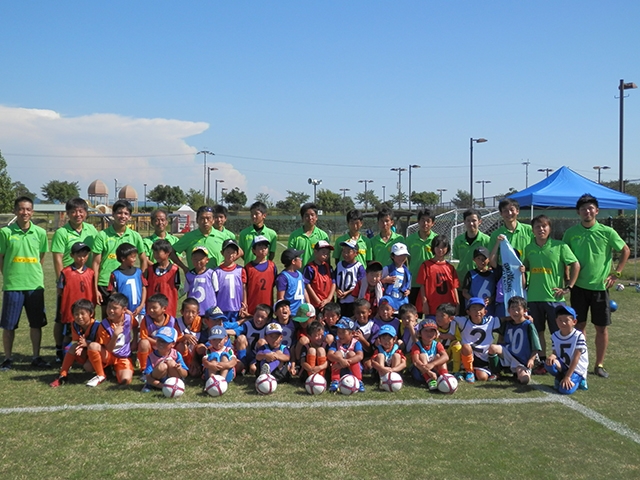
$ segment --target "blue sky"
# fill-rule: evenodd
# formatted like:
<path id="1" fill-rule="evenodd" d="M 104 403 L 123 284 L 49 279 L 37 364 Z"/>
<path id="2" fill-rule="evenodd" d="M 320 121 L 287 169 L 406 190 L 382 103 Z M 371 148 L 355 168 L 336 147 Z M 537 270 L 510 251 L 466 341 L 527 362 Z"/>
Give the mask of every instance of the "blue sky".
<path id="1" fill-rule="evenodd" d="M 381 197 L 384 184 L 388 195 L 397 189 L 397 175 L 388 168 L 416 164 L 422 167 L 413 171 L 413 191 L 445 189 L 445 202 L 459 189 L 469 190 L 469 137 L 486 137 L 489 141 L 474 148 L 475 180 L 490 180 L 487 196 L 525 187 L 525 160 L 530 160 L 529 184 L 545 176 L 535 170 L 566 165 L 594 180 L 594 165 L 612 166 L 601 174 L 604 181 L 618 179 L 618 80 L 640 82 L 640 50 L 637 33 L 640 4 L 617 2 L 332 2 L 40 2 L 3 2 L 0 12 L 4 27 L 0 30 L 0 147 L 14 179 L 22 181 L 34 192 L 51 179 L 79 181 L 84 194 L 91 180 L 102 178 L 112 192 L 114 180 L 133 185 L 142 197 L 143 183 L 179 185 L 186 190 L 203 188 L 202 148 L 217 154 L 207 162 L 220 169 L 211 175 L 224 181 L 227 188 L 238 186 L 252 199 L 261 191 L 279 201 L 288 190 L 312 192 L 308 177 L 323 179 L 322 188 L 349 188 L 351 196 L 364 189 L 357 179 L 373 180 L 371 187 Z M 640 179 L 640 90 L 634 90 L 625 101 L 625 178 Z"/>

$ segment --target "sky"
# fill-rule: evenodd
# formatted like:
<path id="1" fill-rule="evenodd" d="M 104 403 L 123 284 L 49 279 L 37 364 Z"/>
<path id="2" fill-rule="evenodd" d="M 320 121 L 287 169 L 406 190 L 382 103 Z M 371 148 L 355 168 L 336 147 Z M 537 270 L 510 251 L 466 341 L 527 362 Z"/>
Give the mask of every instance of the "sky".
<path id="1" fill-rule="evenodd" d="M 611 166 L 602 172 L 602 181 L 618 180 L 619 81 L 640 83 L 640 44 L 636 35 L 640 3 L 613 1 L 516 2 L 508 1 L 353 1 L 189 2 L 147 1 L 63 2 L 3 2 L 0 6 L 0 148 L 10 175 L 36 193 L 50 180 L 78 181 L 83 196 L 92 180 L 103 179 L 112 197 L 115 183 L 132 185 L 142 198 L 145 182 L 148 190 L 158 184 L 179 185 L 184 190 L 205 188 L 203 149 L 215 153 L 206 157 L 211 170 L 211 196 L 217 178 L 220 188 L 241 188 L 252 202 L 257 193 L 268 193 L 273 202 L 284 198 L 288 189 L 314 195 L 307 179 L 323 180 L 319 187 L 353 196 L 364 189 L 363 179 L 379 197 L 397 192 L 398 175 L 389 168 L 421 166 L 412 170 L 412 191 L 443 191 L 444 202 L 470 186 L 470 138 L 488 139 L 474 147 L 474 181 L 487 179 L 486 197 L 526 187 L 525 161 L 529 161 L 529 186 L 545 177 L 538 169 L 569 167 L 590 179 L 598 178 L 593 166 Z M 624 178 L 640 179 L 640 89 L 628 91 L 624 103 Z M 403 172 L 401 187 L 407 191 L 408 174 Z M 481 197 L 481 185 L 474 184 L 474 197 Z"/>

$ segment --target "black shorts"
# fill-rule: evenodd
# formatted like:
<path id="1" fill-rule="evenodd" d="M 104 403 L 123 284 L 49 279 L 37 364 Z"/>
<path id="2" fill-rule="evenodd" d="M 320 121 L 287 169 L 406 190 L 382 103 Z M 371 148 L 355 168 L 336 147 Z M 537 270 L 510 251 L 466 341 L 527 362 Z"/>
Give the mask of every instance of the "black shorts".
<path id="1" fill-rule="evenodd" d="M 352 302 L 350 303 L 339 303 L 339 304 L 341 308 L 341 316 L 352 318 L 354 311 L 354 303 Z"/>
<path id="2" fill-rule="evenodd" d="M 409 297 L 409 303 L 413 305 L 417 305 L 417 301 L 420 291 L 421 287 L 411 287 Z"/>
<path id="3" fill-rule="evenodd" d="M 0 319 L 0 328 L 7 330 L 16 330 L 24 306 L 30 328 L 41 328 L 47 325 L 44 295 L 44 289 L 35 289 L 37 290 L 19 291 L 3 291 L 3 298 L 2 311 Z"/>
<path id="4" fill-rule="evenodd" d="M 609 301 L 609 295 L 607 290 L 589 290 L 574 286 L 571 291 L 571 305 L 576 311 L 578 323 L 586 323 L 588 311 L 591 310 L 591 322 L 597 326 L 607 326 L 611 324 L 611 315 Z"/>
<path id="5" fill-rule="evenodd" d="M 558 329 L 555 311 L 556 307 L 565 304 L 562 302 L 529 302 L 528 305 L 529 314 L 533 317 L 534 324 L 537 332 L 544 332 L 547 324 L 549 326 L 549 330 L 551 334 L 555 333 Z"/>
<path id="6" fill-rule="evenodd" d="M 108 287 L 98 285 L 98 290 L 102 296 L 102 301 L 99 305 L 104 306 L 107 304 L 111 294 L 112 293 L 107 290 Z"/>

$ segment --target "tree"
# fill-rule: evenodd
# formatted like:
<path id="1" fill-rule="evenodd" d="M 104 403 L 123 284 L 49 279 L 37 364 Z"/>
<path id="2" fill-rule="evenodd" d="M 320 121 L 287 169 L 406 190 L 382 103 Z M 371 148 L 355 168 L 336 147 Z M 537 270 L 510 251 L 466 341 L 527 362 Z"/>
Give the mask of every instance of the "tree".
<path id="1" fill-rule="evenodd" d="M 392 204 L 398 205 L 398 209 L 403 203 L 408 203 L 408 197 L 407 193 L 403 192 L 402 192 L 391 195 L 390 196 L 390 197 Z"/>
<path id="2" fill-rule="evenodd" d="M 202 191 L 197 190 L 190 188 L 186 195 L 186 202 L 192 209 L 196 210 L 205 205 L 205 200 Z"/>
<path id="3" fill-rule="evenodd" d="M 308 201 L 310 197 L 309 195 L 302 192 L 296 192 L 287 190 L 288 195 L 284 200 L 276 202 L 276 208 L 280 210 L 286 214 L 296 214 L 299 212 L 300 206 Z"/>
<path id="4" fill-rule="evenodd" d="M 427 208 L 429 206 L 435 206 L 439 204 L 439 195 L 434 192 L 425 192 L 427 191 L 419 192 L 414 191 L 411 196 L 412 203 L 418 205 L 423 209 Z"/>
<path id="5" fill-rule="evenodd" d="M 264 203 L 267 207 L 268 208 L 272 208 L 275 206 L 274 205 L 269 194 L 261 192 L 256 195 L 254 200 L 256 201 L 254 202 L 260 202 Z"/>
<path id="6" fill-rule="evenodd" d="M 337 212 L 344 211 L 343 199 L 341 195 L 333 192 L 327 189 L 322 189 L 317 192 L 317 203 L 320 209 L 328 213 L 332 213 Z"/>
<path id="7" fill-rule="evenodd" d="M 452 203 L 458 208 L 469 208 L 471 200 L 470 193 L 465 190 L 457 190 L 456 196 L 451 199 Z"/>
<path id="8" fill-rule="evenodd" d="M 13 203 L 15 199 L 14 193 L 12 187 L 12 181 L 6 169 L 7 164 L 0 151 L 0 212 L 5 213 L 13 211 Z"/>
<path id="9" fill-rule="evenodd" d="M 342 211 L 346 213 L 347 212 L 353 209 L 355 209 L 355 205 L 353 200 L 351 196 L 346 196 L 343 198 L 341 198 Z"/>
<path id="10" fill-rule="evenodd" d="M 377 209 L 381 203 L 379 198 L 373 190 L 367 190 L 366 196 L 364 192 L 357 193 L 355 197 L 357 203 L 364 206 L 367 212 L 370 208 Z"/>
<path id="11" fill-rule="evenodd" d="M 36 194 L 32 192 L 20 181 L 12 182 L 12 189 L 14 198 L 19 198 L 17 197 L 25 196 L 35 200 Z"/>
<path id="12" fill-rule="evenodd" d="M 237 211 L 241 208 L 245 206 L 247 202 L 247 198 L 246 194 L 237 187 L 223 195 L 223 200 L 228 206 L 229 210 Z"/>
<path id="13" fill-rule="evenodd" d="M 178 206 L 186 202 L 186 196 L 183 191 L 179 186 L 158 185 L 147 193 L 147 199 L 163 205 L 167 207 L 172 206 Z"/>
<path id="14" fill-rule="evenodd" d="M 41 187 L 41 191 L 48 202 L 55 202 L 66 203 L 69 199 L 74 198 L 79 196 L 79 182 L 73 182 L 54 180 L 52 180 Z"/>

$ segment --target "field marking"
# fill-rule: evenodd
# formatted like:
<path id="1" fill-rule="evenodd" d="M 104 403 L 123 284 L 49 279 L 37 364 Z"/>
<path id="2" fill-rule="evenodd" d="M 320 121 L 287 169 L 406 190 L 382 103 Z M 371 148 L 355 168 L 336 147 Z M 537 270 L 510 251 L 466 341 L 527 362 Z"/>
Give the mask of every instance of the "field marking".
<path id="1" fill-rule="evenodd" d="M 283 244 L 284 243 L 278 241 L 277 243 L 283 247 L 283 248 L 287 249 L 288 247 L 287 245 Z"/>

